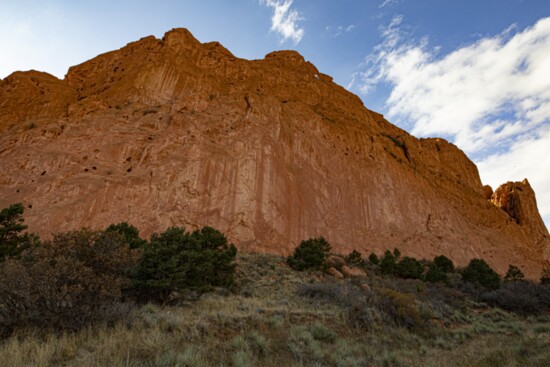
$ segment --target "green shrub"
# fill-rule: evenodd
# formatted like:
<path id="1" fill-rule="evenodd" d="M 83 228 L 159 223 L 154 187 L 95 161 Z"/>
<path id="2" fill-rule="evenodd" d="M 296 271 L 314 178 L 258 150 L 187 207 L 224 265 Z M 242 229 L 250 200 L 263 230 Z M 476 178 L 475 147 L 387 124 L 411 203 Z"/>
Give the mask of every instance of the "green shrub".
<path id="1" fill-rule="evenodd" d="M 479 295 L 479 300 L 492 306 L 496 306 L 508 311 L 514 312 L 525 316 L 537 314 L 546 314 L 550 309 L 550 287 L 532 282 L 533 281 L 520 280 L 504 282 L 499 289 L 486 291 Z"/>
<path id="2" fill-rule="evenodd" d="M 324 270 L 326 267 L 326 260 L 331 248 L 330 244 L 322 237 L 318 237 L 302 241 L 299 246 L 295 248 L 293 255 L 287 258 L 287 262 L 293 269 L 301 271 L 306 270 Z"/>
<path id="3" fill-rule="evenodd" d="M 45 329 L 62 330 L 75 330 L 95 322 L 111 321 L 120 316 L 121 290 L 127 281 L 126 274 L 135 264 L 139 256 L 139 251 L 131 250 L 126 244 L 123 237 L 116 233 L 96 232 L 81 230 L 65 233 L 55 234 L 52 240 L 44 242 L 41 246 L 31 248 L 24 252 L 20 260 L 12 259 L 7 260 L 0 267 L 0 324 L 4 330 L 10 331 L 16 328 L 32 326 Z"/>
<path id="4" fill-rule="evenodd" d="M 7 257 L 17 257 L 27 248 L 38 245 L 39 241 L 38 237 L 35 235 L 21 232 L 26 230 L 27 226 L 23 224 L 24 220 L 22 216 L 24 211 L 24 206 L 20 203 L 16 203 L 0 211 L 0 261 L 4 260 Z"/>
<path id="5" fill-rule="evenodd" d="M 300 284 L 297 288 L 297 294 L 300 296 L 312 299 L 317 301 L 328 302 L 343 308 L 352 308 L 359 304 L 364 304 L 366 301 L 365 294 L 357 291 L 356 287 L 349 282 L 347 283 L 326 282 L 324 283 L 308 283 Z"/>
<path id="6" fill-rule="evenodd" d="M 379 263 L 379 259 L 377 255 L 373 252 L 368 257 L 370 263 L 374 265 L 378 265 Z"/>
<path id="7" fill-rule="evenodd" d="M 524 274 L 523 273 L 519 268 L 514 265 L 509 265 L 509 267 L 505 277 L 506 280 L 520 280 L 524 278 Z"/>
<path id="8" fill-rule="evenodd" d="M 427 271 L 425 277 L 425 281 L 433 283 L 442 282 L 446 284 L 448 284 L 449 281 L 447 273 L 443 270 L 434 262 L 435 263 L 430 264 Z"/>
<path id="9" fill-rule="evenodd" d="M 200 294 L 215 287 L 227 287 L 232 285 L 234 275 L 237 250 L 234 245 L 228 245 L 226 237 L 220 232 L 210 227 L 205 227 L 190 233 L 186 232 L 184 228 L 172 227 L 160 234 L 154 234 L 149 245 L 145 247 L 143 255 L 132 274 L 132 292 L 139 301 L 149 301 L 166 302 L 172 292 L 193 291 Z"/>
<path id="10" fill-rule="evenodd" d="M 439 267 L 442 271 L 446 273 L 455 271 L 454 270 L 454 265 L 452 261 L 450 259 L 443 255 L 439 255 L 434 258 L 433 263 Z"/>
<path id="11" fill-rule="evenodd" d="M 354 250 L 352 252 L 345 257 L 345 260 L 348 265 L 354 265 L 358 266 L 363 264 L 363 260 L 361 255 L 358 251 Z"/>
<path id="12" fill-rule="evenodd" d="M 324 355 L 327 351 L 327 348 L 314 338 L 310 331 L 304 326 L 294 326 L 290 329 L 287 341 L 287 347 L 291 352 L 295 361 L 302 365 L 319 365 L 319 362 L 323 360 Z"/>
<path id="13" fill-rule="evenodd" d="M 401 278 L 412 279 L 420 279 L 424 271 L 424 267 L 419 261 L 414 258 L 410 257 L 405 257 L 395 265 L 395 274 Z"/>
<path id="14" fill-rule="evenodd" d="M 462 274 L 462 279 L 466 282 L 477 284 L 482 286 L 487 289 L 498 289 L 500 286 L 500 277 L 484 260 L 480 259 L 472 259 L 466 268 L 463 269 Z"/>
<path id="15" fill-rule="evenodd" d="M 388 274 L 386 275 L 395 274 L 396 268 L 396 259 L 394 255 L 391 251 L 387 250 L 386 250 L 382 259 L 380 262 L 380 269 L 383 275 L 384 274 Z"/>
<path id="16" fill-rule="evenodd" d="M 389 321 L 399 326 L 404 326 L 410 329 L 422 328 L 425 324 L 425 321 L 420 312 L 417 305 L 416 300 L 411 294 L 402 293 L 386 288 L 378 288 L 375 289 L 377 297 L 378 298 L 374 304 L 385 314 Z"/>
<path id="17" fill-rule="evenodd" d="M 139 236 L 139 230 L 135 227 L 131 225 L 126 222 L 122 222 L 117 224 L 112 224 L 105 229 L 106 232 L 115 232 L 121 234 L 124 238 L 126 242 L 132 249 L 143 248 L 147 245 L 147 241 L 143 239 Z"/>
<path id="18" fill-rule="evenodd" d="M 391 277 L 393 278 L 372 279 L 375 283 L 371 285 L 371 290 L 367 292 L 359 292 L 353 281 L 330 281 L 322 283 L 308 283 L 300 284 L 296 290 L 298 295 L 311 300 L 319 304 L 330 304 L 340 308 L 346 316 L 349 327 L 367 330 L 372 330 L 381 325 L 393 325 L 406 326 L 412 329 L 420 328 L 426 325 L 426 321 L 435 314 L 450 318 L 455 311 L 463 308 L 467 298 L 463 293 L 455 289 L 439 284 L 422 284 L 422 289 L 419 293 L 420 282 Z"/>
<path id="19" fill-rule="evenodd" d="M 321 342 L 330 344 L 335 342 L 337 339 L 337 335 L 330 329 L 323 324 L 317 322 L 309 326 L 309 330 L 315 340 L 317 340 Z"/>

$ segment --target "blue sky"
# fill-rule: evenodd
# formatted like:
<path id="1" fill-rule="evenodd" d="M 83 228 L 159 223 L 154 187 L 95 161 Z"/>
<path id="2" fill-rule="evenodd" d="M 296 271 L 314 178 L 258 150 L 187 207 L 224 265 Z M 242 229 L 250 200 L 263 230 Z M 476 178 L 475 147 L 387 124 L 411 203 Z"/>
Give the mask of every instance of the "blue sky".
<path id="1" fill-rule="evenodd" d="M 168 29 L 186 27 L 201 41 L 219 41 L 238 57 L 257 59 L 276 49 L 296 49 L 323 72 L 333 76 L 337 82 L 360 96 L 367 107 L 382 113 L 392 122 L 419 137 L 440 136 L 454 142 L 478 164 L 483 182 L 495 188 L 506 181 L 528 179 L 536 191 L 538 204 L 547 226 L 550 222 L 550 0 L 206 0 L 154 1 L 132 0 L 108 1 L 0 0 L 0 79 L 15 71 L 34 69 L 48 72 L 62 78 L 69 67 L 148 35 L 162 36 Z"/>

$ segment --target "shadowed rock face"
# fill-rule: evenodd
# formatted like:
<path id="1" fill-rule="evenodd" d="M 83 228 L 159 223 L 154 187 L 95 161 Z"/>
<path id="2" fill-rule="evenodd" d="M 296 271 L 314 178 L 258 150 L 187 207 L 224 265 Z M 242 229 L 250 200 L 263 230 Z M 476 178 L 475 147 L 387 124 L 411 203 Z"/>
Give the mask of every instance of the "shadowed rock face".
<path id="1" fill-rule="evenodd" d="M 525 273 L 536 278 L 549 255 L 550 238 L 537 210 L 535 196 L 527 181 L 506 184 L 493 193 L 481 183 L 476 166 L 456 147 L 442 139 L 417 139 L 386 121 L 383 116 L 365 108 L 359 98 L 339 86 L 294 51 L 273 52 L 260 61 L 238 59 L 218 43 L 200 43 L 185 29 L 174 29 L 160 40 L 150 36 L 71 68 L 63 81 L 42 72 L 16 72 L 0 82 L 0 207 L 19 201 L 28 206 L 25 216 L 31 230 L 42 235 L 84 227 L 100 228 L 115 222 L 129 221 L 147 235 L 173 225 L 182 225 L 190 229 L 208 224 L 221 230 L 243 250 L 288 254 L 304 238 L 323 235 L 330 241 L 335 252 L 348 253 L 355 248 L 365 254 L 399 246 L 404 255 L 430 258 L 441 253 L 464 265 L 472 257 L 483 257 L 501 273 L 511 264 L 519 265 Z"/>

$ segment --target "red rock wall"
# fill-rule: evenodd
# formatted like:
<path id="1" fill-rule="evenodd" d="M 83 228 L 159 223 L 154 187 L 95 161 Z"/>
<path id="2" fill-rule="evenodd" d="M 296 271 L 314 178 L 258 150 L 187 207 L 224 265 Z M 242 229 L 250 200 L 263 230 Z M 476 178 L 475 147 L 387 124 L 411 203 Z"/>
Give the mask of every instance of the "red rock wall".
<path id="1" fill-rule="evenodd" d="M 463 265 L 472 257 L 483 257 L 503 273 L 511 263 L 519 265 L 526 274 L 536 277 L 549 257 L 550 237 L 538 213 L 534 194 L 528 184 L 512 184 L 525 189 L 512 200 L 522 220 L 510 215 L 499 188 L 489 201 L 476 167 L 458 148 L 442 139 L 416 139 L 364 107 L 360 99 L 339 86 L 292 50 L 269 54 L 262 60 L 249 61 L 236 58 L 218 43 L 200 44 L 187 30 L 173 30 L 161 40 L 149 37 L 71 68 L 63 81 L 39 72 L 17 73 L 0 82 L 0 207 L 20 201 L 29 206 L 25 215 L 31 230 L 44 234 L 87 226 L 98 229 L 114 222 L 129 221 L 147 235 L 173 225 L 184 225 L 190 229 L 208 224 L 222 230 L 243 249 L 287 254 L 305 237 L 324 235 L 338 252 L 347 253 L 356 248 L 365 254 L 398 246 L 404 254 L 427 258 L 443 253 Z"/>

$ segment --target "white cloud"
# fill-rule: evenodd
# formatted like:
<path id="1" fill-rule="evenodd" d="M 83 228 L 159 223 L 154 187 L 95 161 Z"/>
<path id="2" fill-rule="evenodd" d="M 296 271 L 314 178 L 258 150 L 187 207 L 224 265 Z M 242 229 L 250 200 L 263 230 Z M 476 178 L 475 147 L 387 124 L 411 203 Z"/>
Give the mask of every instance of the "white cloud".
<path id="1" fill-rule="evenodd" d="M 292 39 L 294 44 L 298 44 L 304 36 L 304 29 L 298 25 L 299 21 L 304 20 L 297 11 L 291 8 L 293 0 L 261 0 L 264 4 L 273 9 L 273 15 L 271 19 L 271 30 L 277 32 L 282 38 L 282 42 Z"/>
<path id="2" fill-rule="evenodd" d="M 400 1 L 398 0 L 384 0 L 378 7 L 379 9 L 392 6 L 398 3 Z"/>
<path id="3" fill-rule="evenodd" d="M 430 47 L 427 39 L 411 40 L 412 36 L 403 30 L 403 17 L 397 16 L 381 32 L 383 40 L 367 58 L 362 66 L 363 70 L 355 75 L 349 87 L 358 89 L 361 93 L 368 94 L 380 83 L 388 83 L 392 90 L 386 102 L 389 119 L 410 130 L 413 134 L 423 136 L 443 136 L 449 138 L 479 162 L 481 177 L 494 185 L 513 179 L 520 180 L 527 177 L 537 193 L 540 211 L 550 217 L 550 165 L 547 159 L 550 155 L 550 59 L 550 18 L 541 19 L 533 26 L 520 31 L 513 26 L 494 36 L 483 38 L 472 44 L 461 47 L 445 55 L 440 55 L 440 48 Z M 494 163 L 499 168 L 491 168 Z M 537 151 L 542 155 L 533 155 Z"/>
<path id="4" fill-rule="evenodd" d="M 354 28 L 355 30 L 355 25 L 351 24 L 347 26 L 340 26 L 342 25 L 334 26 L 327 26 L 325 29 L 326 33 L 328 33 L 331 39 L 332 38 L 336 38 L 340 36 L 344 33 L 351 32 Z"/>

